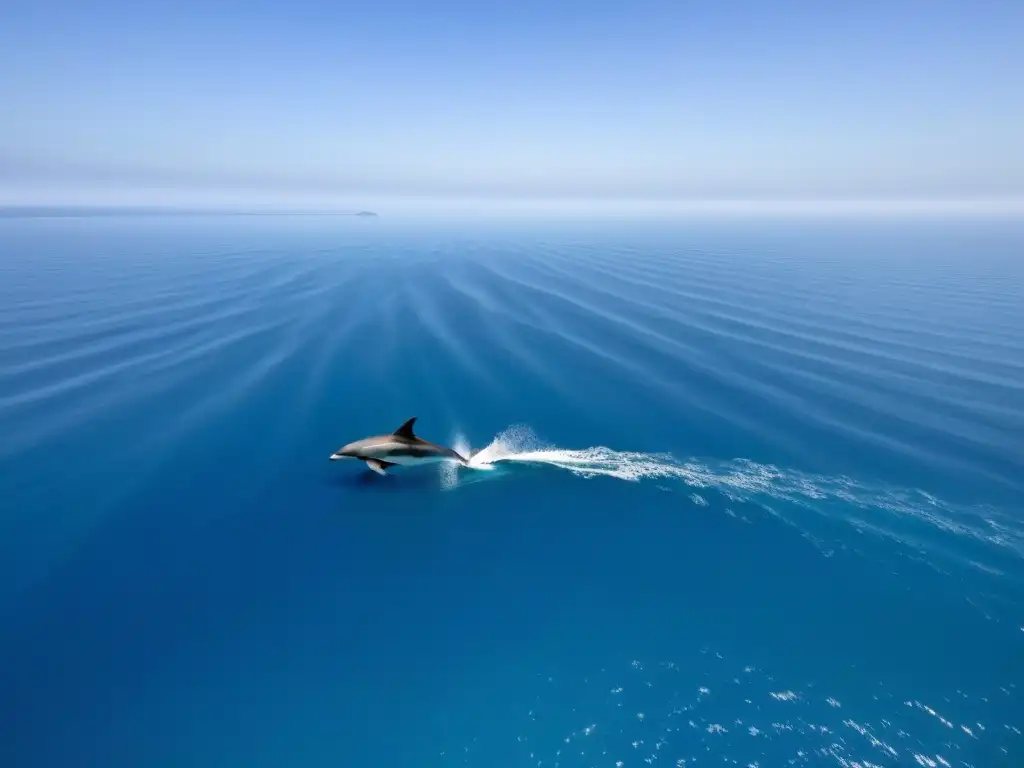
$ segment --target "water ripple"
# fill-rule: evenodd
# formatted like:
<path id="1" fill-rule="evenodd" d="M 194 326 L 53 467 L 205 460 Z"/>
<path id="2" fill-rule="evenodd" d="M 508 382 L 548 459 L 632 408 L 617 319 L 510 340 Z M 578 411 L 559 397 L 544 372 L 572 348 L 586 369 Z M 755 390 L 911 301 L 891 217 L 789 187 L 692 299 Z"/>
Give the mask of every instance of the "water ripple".
<path id="1" fill-rule="evenodd" d="M 503 424 L 507 408 L 612 430 L 641 425 L 659 449 L 725 451 L 748 445 L 752 453 L 844 468 L 870 456 L 872 470 L 883 476 L 890 461 L 925 478 L 959 477 L 968 496 L 1024 490 L 1024 278 L 1005 260 L 955 264 L 845 252 L 836 240 L 791 253 L 780 244 L 723 246 L 678 233 L 603 241 L 587 236 L 420 237 L 348 242 L 334 234 L 271 248 L 255 239 L 212 248 L 198 237 L 189 248 L 150 242 L 137 232 L 122 242 L 97 239 L 96 252 L 81 256 L 65 242 L 35 253 L 11 251 L 0 263 L 0 459 L 10 463 L 0 489 L 29 509 L 90 484 L 86 474 L 53 478 L 44 457 L 73 448 L 95 475 L 114 483 L 114 453 L 146 450 L 156 457 L 186 454 L 203 435 L 262 398 L 279 403 L 264 420 L 269 445 L 250 447 L 253 458 L 308 450 L 320 456 L 340 425 L 371 429 L 374 413 L 430 408 L 450 424 L 471 418 L 468 402 L 485 401 L 476 415 Z M 1003 564 L 978 557 L 977 568 L 999 571 Z M 1013 524 L 997 519 L 1009 539 L 1017 534 Z M 866 529 L 879 521 L 857 519 Z"/>

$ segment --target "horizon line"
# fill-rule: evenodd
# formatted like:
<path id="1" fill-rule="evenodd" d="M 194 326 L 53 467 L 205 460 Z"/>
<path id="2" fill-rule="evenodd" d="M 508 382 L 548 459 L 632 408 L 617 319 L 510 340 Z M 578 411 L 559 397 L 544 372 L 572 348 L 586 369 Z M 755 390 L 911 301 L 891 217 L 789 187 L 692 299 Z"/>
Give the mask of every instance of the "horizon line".
<path id="1" fill-rule="evenodd" d="M 596 215 L 600 216 L 645 215 L 870 215 L 1024 215 L 1024 197 L 976 198 L 851 198 L 847 199 L 755 198 L 600 199 L 489 198 L 485 199 L 443 196 L 401 196 L 373 197 L 357 203 L 352 197 L 334 198 L 327 197 L 278 199 L 231 194 L 215 196 L 189 195 L 180 199 L 129 198 L 119 195 L 108 198 L 73 196 L 25 199 L 0 188 L 0 210 L 8 215 L 79 214 L 179 214 L 350 216 L 373 214 L 378 217 L 443 214 L 470 215 Z"/>

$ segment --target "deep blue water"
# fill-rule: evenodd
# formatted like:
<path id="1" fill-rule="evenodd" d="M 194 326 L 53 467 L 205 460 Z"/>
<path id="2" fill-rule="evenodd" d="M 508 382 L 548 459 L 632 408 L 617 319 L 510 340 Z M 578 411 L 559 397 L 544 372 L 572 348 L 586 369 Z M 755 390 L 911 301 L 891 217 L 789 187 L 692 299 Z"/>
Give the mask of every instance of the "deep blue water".
<path id="1" fill-rule="evenodd" d="M 1024 221 L 720 219 L 670 222 L 406 222 L 294 217 L 112 217 L 0 219 L 0 765 L 11 768 L 422 766 L 643 768 L 687 765 L 1012 766 L 1024 758 Z M 484 451 L 493 469 L 407 468 L 379 478 L 357 463 L 326 460 L 344 442 L 394 429 L 412 415 L 423 438 Z"/>

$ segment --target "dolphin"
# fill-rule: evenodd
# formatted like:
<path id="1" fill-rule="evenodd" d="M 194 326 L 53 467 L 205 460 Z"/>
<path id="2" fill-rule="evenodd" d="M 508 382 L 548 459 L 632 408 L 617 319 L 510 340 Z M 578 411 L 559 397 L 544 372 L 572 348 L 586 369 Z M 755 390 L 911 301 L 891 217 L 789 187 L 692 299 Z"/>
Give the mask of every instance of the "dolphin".
<path id="1" fill-rule="evenodd" d="M 414 434 L 413 425 L 418 417 L 412 417 L 391 434 L 368 437 L 345 445 L 330 456 L 331 460 L 353 458 L 365 461 L 369 468 L 381 475 L 385 475 L 388 468 L 396 465 L 407 466 L 449 461 L 457 462 L 463 465 L 468 465 L 468 460 L 453 449 L 423 440 Z"/>

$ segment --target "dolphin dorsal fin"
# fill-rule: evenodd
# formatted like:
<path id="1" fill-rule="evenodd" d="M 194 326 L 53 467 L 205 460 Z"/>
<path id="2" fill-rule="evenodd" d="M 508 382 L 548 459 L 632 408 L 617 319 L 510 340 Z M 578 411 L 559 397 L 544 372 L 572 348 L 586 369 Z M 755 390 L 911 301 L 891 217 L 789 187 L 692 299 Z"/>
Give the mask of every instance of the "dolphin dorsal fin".
<path id="1" fill-rule="evenodd" d="M 416 439 L 416 436 L 413 431 L 413 425 L 417 418 L 418 417 L 412 417 L 400 426 L 393 434 L 397 436 L 412 439 Z"/>

